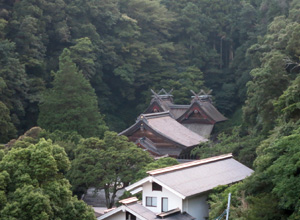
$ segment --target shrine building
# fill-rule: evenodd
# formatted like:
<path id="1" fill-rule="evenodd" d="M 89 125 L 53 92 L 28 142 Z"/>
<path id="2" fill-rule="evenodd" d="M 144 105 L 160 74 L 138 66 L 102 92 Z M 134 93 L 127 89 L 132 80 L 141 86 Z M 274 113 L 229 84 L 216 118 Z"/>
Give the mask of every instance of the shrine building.
<path id="1" fill-rule="evenodd" d="M 158 94 L 151 90 L 153 94 L 150 104 L 143 114 L 139 116 L 134 124 L 119 134 L 127 136 L 129 140 L 136 143 L 140 147 L 146 150 L 155 157 L 167 155 L 176 158 L 187 159 L 191 159 L 190 153 L 192 149 L 202 142 L 207 142 L 215 124 L 227 120 L 213 105 L 211 100 L 211 96 L 202 90 L 197 94 L 191 91 L 194 95 L 189 105 L 178 105 L 173 103 L 173 94 L 162 89 Z"/>

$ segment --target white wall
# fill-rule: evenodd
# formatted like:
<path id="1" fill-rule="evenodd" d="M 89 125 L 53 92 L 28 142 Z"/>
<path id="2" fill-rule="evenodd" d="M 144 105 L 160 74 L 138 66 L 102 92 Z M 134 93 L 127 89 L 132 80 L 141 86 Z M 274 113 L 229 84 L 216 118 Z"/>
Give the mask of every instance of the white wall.
<path id="1" fill-rule="evenodd" d="M 126 212 L 120 211 L 116 213 L 104 219 L 107 220 L 126 220 Z M 136 218 L 137 220 L 141 220 L 142 219 Z"/>
<path id="2" fill-rule="evenodd" d="M 104 219 L 107 220 L 126 220 L 126 217 L 125 212 L 119 211 L 121 212 L 118 212 Z"/>
<path id="3" fill-rule="evenodd" d="M 207 200 L 207 195 L 209 194 L 201 194 L 201 195 L 185 199 L 183 202 L 183 211 L 185 211 L 192 216 L 196 218 L 196 220 L 206 220 L 209 215 L 209 207 L 206 200 Z"/>
<path id="4" fill-rule="evenodd" d="M 179 208 L 182 210 L 182 199 L 163 187 L 162 186 L 162 191 L 152 191 L 152 183 L 148 182 L 144 184 L 143 185 L 143 198 L 142 200 L 143 206 L 147 208 L 153 212 L 157 214 L 157 213 L 161 213 L 161 203 L 162 197 L 167 197 L 168 199 L 168 210 Z M 157 199 L 157 207 L 150 207 L 146 206 L 146 197 L 156 197 Z"/>

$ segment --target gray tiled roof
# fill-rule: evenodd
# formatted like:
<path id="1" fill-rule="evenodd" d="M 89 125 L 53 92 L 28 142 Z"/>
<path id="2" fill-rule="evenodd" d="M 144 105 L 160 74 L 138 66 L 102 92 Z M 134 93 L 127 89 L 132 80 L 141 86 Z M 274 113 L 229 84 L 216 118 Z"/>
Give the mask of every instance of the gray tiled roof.
<path id="1" fill-rule="evenodd" d="M 210 135 L 214 126 L 215 125 L 209 124 L 202 124 L 194 123 L 186 124 L 182 123 L 182 125 L 183 125 L 190 130 L 200 135 L 201 136 L 208 138 Z"/>
<path id="2" fill-rule="evenodd" d="M 128 208 L 134 212 L 137 213 L 143 217 L 148 220 L 156 219 L 156 214 L 145 207 L 138 203 L 134 203 L 134 204 L 127 205 Z"/>
<path id="3" fill-rule="evenodd" d="M 145 207 L 138 203 L 133 204 L 127 205 L 128 208 L 134 212 L 137 213 L 143 217 L 148 220 L 153 220 L 162 219 L 158 217 L 157 218 L 156 214 Z M 195 218 L 186 213 L 183 213 L 180 212 L 164 217 L 164 219 L 171 220 L 191 220 L 195 219 Z"/>
<path id="4" fill-rule="evenodd" d="M 104 214 L 98 217 L 97 219 L 105 219 L 115 214 L 116 213 L 121 212 L 125 210 L 129 212 L 134 215 L 135 215 L 144 220 L 153 220 L 162 219 L 161 217 L 157 216 L 156 214 L 140 204 L 141 203 L 131 203 L 133 204 L 123 205 Z M 184 212 L 182 214 L 179 209 L 179 212 L 166 216 L 163 219 L 172 220 L 194 220 L 195 218 Z"/>
<path id="5" fill-rule="evenodd" d="M 147 123 L 150 127 L 164 136 L 184 146 L 188 147 L 197 145 L 201 142 L 205 142 L 208 140 L 207 139 L 197 134 L 185 127 L 167 114 L 163 115 L 159 117 L 152 117 L 148 118 L 146 114 L 144 115 L 147 120 Z"/>
<path id="6" fill-rule="evenodd" d="M 219 122 L 227 120 L 227 118 L 222 115 L 210 102 L 198 102 L 200 101 L 197 102 L 206 113 L 207 115 L 211 117 L 214 121 Z"/>
<path id="7" fill-rule="evenodd" d="M 196 219 L 187 213 L 179 213 L 169 216 L 165 217 L 164 219 L 173 220 L 192 220 Z"/>
<path id="8" fill-rule="evenodd" d="M 153 177 L 186 197 L 208 191 L 220 185 L 225 185 L 243 180 L 245 177 L 250 176 L 253 171 L 247 167 L 232 158 L 225 159 L 186 168 L 157 174 Z"/>
<path id="9" fill-rule="evenodd" d="M 139 144 L 145 148 L 149 151 L 155 154 L 160 155 L 161 155 L 161 152 L 159 152 L 155 145 L 151 140 L 146 137 L 141 137 L 143 138 L 139 138 L 135 143 L 135 144 Z"/>
<path id="10" fill-rule="evenodd" d="M 118 135 L 130 135 L 140 128 L 140 124 L 145 124 L 145 127 L 149 127 L 151 129 L 157 134 L 168 139 L 173 142 L 182 146 L 187 147 L 197 146 L 201 142 L 205 142 L 208 140 L 201 136 L 190 130 L 178 122 L 170 116 L 169 112 L 157 112 L 159 113 L 141 114 L 137 119 L 136 123 L 120 133 Z"/>
<path id="11" fill-rule="evenodd" d="M 171 105 L 170 107 L 170 111 L 171 113 L 174 117 L 176 119 L 178 118 L 186 112 L 190 105 Z"/>

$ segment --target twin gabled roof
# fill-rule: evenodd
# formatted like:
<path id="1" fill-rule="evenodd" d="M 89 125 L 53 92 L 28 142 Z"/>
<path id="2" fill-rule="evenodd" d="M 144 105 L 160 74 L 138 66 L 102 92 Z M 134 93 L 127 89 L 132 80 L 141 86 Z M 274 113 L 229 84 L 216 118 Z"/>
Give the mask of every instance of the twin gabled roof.
<path id="1" fill-rule="evenodd" d="M 247 167 L 232 158 L 232 154 L 228 154 L 190 162 L 147 172 L 149 176 L 127 187 L 126 190 L 131 191 L 142 186 L 145 182 L 155 182 L 159 184 L 183 199 L 198 194 L 208 191 L 220 185 L 225 185 L 237 182 L 242 180 L 248 176 L 250 176 L 253 171 Z"/>
<path id="2" fill-rule="evenodd" d="M 198 94 L 196 94 L 192 91 L 196 96 L 192 96 L 194 97 L 191 104 L 189 105 L 178 105 L 173 103 L 171 92 L 167 92 L 163 89 L 156 94 L 153 90 L 151 90 L 154 95 L 152 96 L 153 98 L 151 101 L 150 105 L 148 107 L 144 112 L 145 114 L 150 113 L 152 113 L 153 109 L 155 109 L 160 112 L 169 111 L 172 117 L 177 120 L 181 122 L 182 118 L 186 117 L 189 112 L 193 106 L 198 105 L 198 107 L 202 110 L 204 114 L 208 116 L 214 123 L 224 121 L 228 119 L 222 115 L 212 104 L 210 98 L 200 98 L 204 96 L 202 95 L 198 96 L 199 94 L 204 92 L 203 90 Z M 209 96 L 211 95 L 207 95 L 205 96 Z"/>

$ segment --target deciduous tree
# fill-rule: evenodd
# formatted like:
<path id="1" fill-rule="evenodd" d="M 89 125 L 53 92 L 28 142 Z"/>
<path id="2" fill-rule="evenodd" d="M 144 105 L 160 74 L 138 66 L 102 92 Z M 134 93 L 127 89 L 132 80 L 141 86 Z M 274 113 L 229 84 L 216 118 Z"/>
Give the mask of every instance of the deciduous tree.
<path id="1" fill-rule="evenodd" d="M 81 193 L 86 191 L 88 187 L 94 187 L 97 189 L 104 189 L 105 193 L 107 207 L 110 208 L 114 205 L 117 191 L 125 186 L 134 179 L 137 172 L 148 163 L 151 161 L 149 154 L 136 146 L 134 143 L 128 141 L 127 137 L 123 136 L 119 136 L 114 132 L 105 132 L 103 141 L 97 138 L 90 138 L 82 140 L 75 153 L 75 158 L 72 162 L 72 167 L 68 175 L 74 190 L 81 190 Z"/>
<path id="2" fill-rule="evenodd" d="M 95 220 L 94 212 L 82 201 L 78 201 L 72 194 L 69 183 L 64 177 L 64 173 L 70 168 L 70 163 L 63 148 L 57 145 L 53 145 L 50 139 L 49 141 L 42 139 L 37 143 L 24 148 L 14 147 L 4 156 L 0 162 L 0 218 L 4 220 L 14 219 L 35 220 L 41 219 L 46 220 L 52 220 L 56 219 L 67 220 L 85 219 L 86 220 Z"/>

